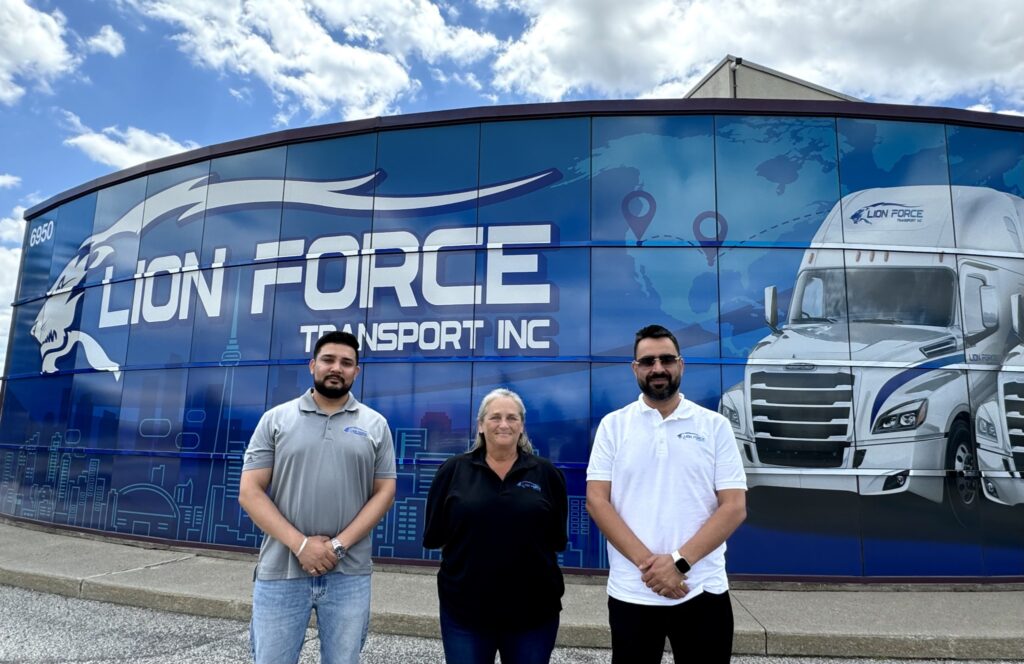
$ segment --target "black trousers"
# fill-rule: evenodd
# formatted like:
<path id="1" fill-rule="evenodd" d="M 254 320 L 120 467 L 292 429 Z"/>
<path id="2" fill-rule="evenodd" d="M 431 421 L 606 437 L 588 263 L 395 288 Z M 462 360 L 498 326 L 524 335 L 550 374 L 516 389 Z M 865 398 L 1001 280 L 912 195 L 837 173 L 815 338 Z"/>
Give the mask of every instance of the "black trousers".
<path id="1" fill-rule="evenodd" d="M 734 627 L 733 613 L 728 592 L 717 595 L 705 592 L 690 600 L 674 606 L 651 606 L 628 603 L 609 597 L 609 619 L 612 642 L 612 664 L 659 664 L 663 657 L 666 637 L 670 640 L 675 664 L 691 663 L 709 664 L 730 662 Z"/>

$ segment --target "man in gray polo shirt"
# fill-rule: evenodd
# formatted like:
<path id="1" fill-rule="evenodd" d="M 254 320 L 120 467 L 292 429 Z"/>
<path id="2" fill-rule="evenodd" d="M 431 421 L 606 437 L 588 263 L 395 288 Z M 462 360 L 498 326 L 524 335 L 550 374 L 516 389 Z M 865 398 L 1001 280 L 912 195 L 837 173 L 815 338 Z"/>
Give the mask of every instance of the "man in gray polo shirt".
<path id="1" fill-rule="evenodd" d="M 252 649 L 256 664 L 297 662 L 312 610 L 316 610 L 322 662 L 331 664 L 356 663 L 367 633 L 370 606 L 371 532 L 390 507 L 396 492 L 396 471 L 391 432 L 383 416 L 356 400 L 349 392 L 359 372 L 357 339 L 347 332 L 332 332 L 318 339 L 309 368 L 314 381 L 312 390 L 263 414 L 246 451 L 240 484 L 239 503 L 265 534 L 255 577 L 251 631 Z"/>

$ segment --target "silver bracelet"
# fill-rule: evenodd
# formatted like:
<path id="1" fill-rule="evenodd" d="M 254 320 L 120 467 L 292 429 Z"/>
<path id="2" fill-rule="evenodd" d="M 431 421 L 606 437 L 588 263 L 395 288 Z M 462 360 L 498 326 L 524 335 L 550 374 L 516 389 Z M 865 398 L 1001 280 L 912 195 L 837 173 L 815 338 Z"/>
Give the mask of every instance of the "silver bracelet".
<path id="1" fill-rule="evenodd" d="M 295 554 L 297 558 L 300 556 L 308 542 L 308 537 L 305 537 L 296 554 Z"/>

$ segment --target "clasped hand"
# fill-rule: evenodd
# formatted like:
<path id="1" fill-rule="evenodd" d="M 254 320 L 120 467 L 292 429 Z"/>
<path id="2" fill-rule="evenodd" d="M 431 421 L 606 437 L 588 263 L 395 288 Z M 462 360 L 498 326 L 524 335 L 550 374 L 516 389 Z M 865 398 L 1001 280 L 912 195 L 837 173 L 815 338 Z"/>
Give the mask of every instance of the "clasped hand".
<path id="1" fill-rule="evenodd" d="M 338 561 L 328 537 L 316 535 L 308 537 L 308 541 L 298 557 L 300 564 L 305 571 L 313 575 L 322 575 L 335 567 Z"/>
<path id="2" fill-rule="evenodd" d="M 679 572 L 675 565 L 671 555 L 667 554 L 653 554 L 643 561 L 638 567 L 642 574 L 642 579 L 646 586 L 659 595 L 669 599 L 679 599 L 685 596 L 689 591 L 686 581 L 687 576 Z"/>

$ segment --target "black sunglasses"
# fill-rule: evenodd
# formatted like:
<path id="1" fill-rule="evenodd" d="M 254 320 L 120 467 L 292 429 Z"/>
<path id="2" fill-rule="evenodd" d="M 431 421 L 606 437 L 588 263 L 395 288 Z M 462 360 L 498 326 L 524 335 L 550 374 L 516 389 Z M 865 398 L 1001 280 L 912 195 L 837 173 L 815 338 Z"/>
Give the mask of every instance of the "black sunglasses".
<path id="1" fill-rule="evenodd" d="M 650 368 L 654 366 L 656 362 L 660 362 L 663 367 L 669 367 L 674 366 L 676 362 L 680 360 L 679 356 L 664 354 L 666 355 L 650 356 L 646 356 L 635 359 L 635 362 L 639 367 Z"/>

